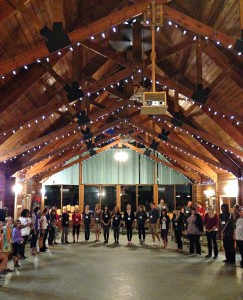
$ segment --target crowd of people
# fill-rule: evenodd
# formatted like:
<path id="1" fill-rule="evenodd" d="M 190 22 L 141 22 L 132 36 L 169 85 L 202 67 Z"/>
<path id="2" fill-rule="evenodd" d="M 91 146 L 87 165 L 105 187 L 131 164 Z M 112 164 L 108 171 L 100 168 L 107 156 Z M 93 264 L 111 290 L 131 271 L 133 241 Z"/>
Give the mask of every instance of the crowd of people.
<path id="1" fill-rule="evenodd" d="M 96 204 L 94 212 L 91 211 L 89 205 L 86 205 L 82 215 L 76 207 L 72 216 L 72 233 L 73 243 L 79 242 L 81 225 L 83 225 L 85 242 L 90 240 L 91 225 L 93 225 L 95 236 L 95 242 L 101 242 L 101 233 L 103 229 L 104 244 L 109 242 L 111 227 L 113 231 L 114 244 L 119 244 L 119 237 L 122 226 L 126 231 L 128 245 L 132 244 L 134 226 L 138 231 L 139 245 L 145 244 L 146 234 L 146 228 L 150 229 L 152 240 L 151 246 L 160 245 L 167 250 L 168 242 L 168 233 L 170 229 L 177 245 L 177 252 L 181 252 L 183 248 L 182 236 L 187 237 L 189 242 L 189 255 L 197 254 L 201 255 L 201 237 L 204 231 L 207 238 L 207 244 L 208 252 L 205 258 L 218 259 L 218 249 L 217 236 L 220 229 L 221 233 L 225 252 L 225 263 L 235 264 L 235 250 L 237 246 L 241 257 L 241 267 L 243 267 L 243 207 L 235 206 L 233 213 L 230 213 L 228 204 L 222 204 L 221 209 L 222 213 L 218 216 L 213 207 L 209 207 L 207 213 L 200 203 L 194 208 L 190 200 L 185 207 L 175 210 L 171 218 L 168 216 L 168 207 L 162 198 L 157 208 L 155 203 L 150 203 L 150 208 L 147 214 L 143 205 L 139 205 L 137 213 L 133 211 L 131 205 L 127 204 L 126 209 L 122 215 L 117 205 L 111 212 L 106 205 L 102 211 L 100 205 Z M 28 240 L 30 240 L 30 247 L 31 255 L 35 256 L 42 252 L 46 252 L 48 248 L 58 244 L 56 240 L 58 232 L 58 227 L 61 227 L 61 243 L 69 244 L 68 238 L 70 223 L 70 217 L 66 208 L 64 208 L 62 215 L 58 216 L 56 206 L 51 209 L 45 207 L 41 214 L 40 207 L 35 207 L 31 215 L 28 209 L 23 210 L 18 220 L 14 221 L 10 216 L 6 218 L 5 223 L 0 222 L 0 274 L 4 275 L 14 270 L 8 268 L 8 262 L 11 256 L 15 268 L 20 268 L 19 259 L 27 259 L 25 251 Z"/>

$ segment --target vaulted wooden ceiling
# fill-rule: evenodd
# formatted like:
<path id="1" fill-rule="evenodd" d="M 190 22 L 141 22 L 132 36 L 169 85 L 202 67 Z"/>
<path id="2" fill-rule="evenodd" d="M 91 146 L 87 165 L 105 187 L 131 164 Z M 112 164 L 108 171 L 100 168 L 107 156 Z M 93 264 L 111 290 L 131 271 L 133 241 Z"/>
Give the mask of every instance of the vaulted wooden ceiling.
<path id="1" fill-rule="evenodd" d="M 151 154 L 150 158 L 160 162 L 182 173 L 193 181 L 202 182 L 210 179 L 217 182 L 218 175 L 230 173 L 238 178 L 242 177 L 243 118 L 243 50 L 241 56 L 243 21 L 243 0 L 175 0 L 168 2 L 164 0 L 157 0 L 155 4 L 163 4 L 164 26 L 156 29 L 156 90 L 168 92 L 168 113 L 164 115 L 149 116 L 140 114 L 141 103 L 134 93 L 140 88 L 149 89 L 151 85 L 151 64 L 150 60 L 151 38 L 151 27 L 142 25 L 143 14 L 152 0 L 103 0 L 58 0 L 0 0 L 0 166 L 10 175 L 17 173 L 28 180 L 34 176 L 40 180 L 74 164 L 89 158 L 88 146 L 82 130 L 89 128 L 93 135 L 93 143 L 97 153 L 120 144 L 142 153 L 141 146 L 149 148 L 154 138 L 158 145 L 157 151 L 167 157 L 168 163 Z M 61 22 L 71 42 L 69 46 L 50 53 L 45 45 L 46 39 L 39 32 L 45 26 L 52 30 L 54 22 Z M 78 82 L 83 94 L 82 100 L 69 101 L 64 86 L 72 87 L 72 82 Z M 207 101 L 203 104 L 192 100 L 192 93 L 199 84 L 208 89 Z M 81 111 L 86 113 L 89 119 L 85 124 L 78 124 L 77 116 Z M 158 138 L 162 129 L 170 132 L 166 141 Z M 79 156 L 78 160 L 67 164 L 68 159 Z"/>

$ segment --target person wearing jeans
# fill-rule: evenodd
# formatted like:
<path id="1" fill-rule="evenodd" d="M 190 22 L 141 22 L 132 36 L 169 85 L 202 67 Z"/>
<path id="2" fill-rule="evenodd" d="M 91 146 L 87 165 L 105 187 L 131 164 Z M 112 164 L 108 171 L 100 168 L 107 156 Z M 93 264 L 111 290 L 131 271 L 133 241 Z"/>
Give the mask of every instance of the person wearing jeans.
<path id="1" fill-rule="evenodd" d="M 206 231 L 207 242 L 208 250 L 208 254 L 204 257 L 208 258 L 212 257 L 212 244 L 213 242 L 214 250 L 214 257 L 212 258 L 217 259 L 218 257 L 218 247 L 216 237 L 217 239 L 218 221 L 218 217 L 215 213 L 214 209 L 211 205 L 209 208 L 208 214 L 207 212 L 204 219 L 204 223 Z"/>
<path id="2" fill-rule="evenodd" d="M 30 245 L 31 251 L 32 256 L 37 254 L 37 243 L 40 227 L 40 209 L 39 207 L 35 207 L 33 211 L 34 214 L 33 214 L 31 222 L 32 222 L 33 229 L 32 234 Z"/>

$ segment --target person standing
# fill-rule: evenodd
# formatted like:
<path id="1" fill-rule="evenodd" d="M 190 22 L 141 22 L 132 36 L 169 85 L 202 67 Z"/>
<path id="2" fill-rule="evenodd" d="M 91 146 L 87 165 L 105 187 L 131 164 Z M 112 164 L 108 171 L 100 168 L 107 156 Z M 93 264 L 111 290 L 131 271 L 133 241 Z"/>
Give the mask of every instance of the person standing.
<path id="1" fill-rule="evenodd" d="M 177 245 L 177 252 L 181 251 L 183 249 L 182 236 L 182 232 L 184 229 L 183 215 L 181 213 L 178 209 L 176 211 L 175 209 L 175 214 L 173 215 L 172 224 L 175 235 L 175 237 Z"/>
<path id="2" fill-rule="evenodd" d="M 0 222 L 0 274 L 6 275 L 4 274 L 8 273 L 4 270 L 6 270 L 7 262 L 8 264 L 8 259 L 4 252 L 3 253 L 4 247 L 4 241 L 3 224 L 1 220 Z M 1 276 L 0 278 L 1 280 Z"/>
<path id="3" fill-rule="evenodd" d="M 62 221 L 61 219 L 62 225 L 62 233 L 61 242 L 64 243 L 64 241 L 67 245 L 69 243 L 68 241 L 68 237 L 69 221 L 69 215 L 66 208 L 64 208 L 62 215 Z"/>
<path id="4" fill-rule="evenodd" d="M 95 242 L 100 242 L 101 225 L 102 223 L 102 211 L 100 207 L 100 204 L 96 204 L 94 214 L 94 219 L 95 235 Z"/>
<path id="5" fill-rule="evenodd" d="M 184 215 L 184 222 L 186 222 L 187 218 L 190 216 L 191 212 L 192 205 L 192 201 L 188 201 L 187 205 L 184 206 L 184 213 L 183 211 Z"/>
<path id="6" fill-rule="evenodd" d="M 4 272 L 11 272 L 13 271 L 8 268 L 7 267 L 8 260 L 10 255 L 12 251 L 12 237 L 13 221 L 12 217 L 9 217 L 5 218 L 6 225 L 3 228 L 3 235 L 4 239 L 3 248 L 3 253 L 7 259 L 4 268 Z"/>
<path id="7" fill-rule="evenodd" d="M 170 223 L 170 219 L 165 209 L 162 209 L 160 218 L 161 230 L 161 238 L 163 241 L 163 248 L 166 249 L 168 244 L 168 234 Z"/>
<path id="8" fill-rule="evenodd" d="M 54 209 L 52 209 L 50 213 L 49 230 L 48 244 L 49 246 L 53 246 L 54 244 L 56 228 L 57 223 L 56 214 L 56 210 Z"/>
<path id="9" fill-rule="evenodd" d="M 85 230 L 85 240 L 86 242 L 89 241 L 90 235 L 90 228 L 92 219 L 92 215 L 90 209 L 89 210 L 89 205 L 87 205 L 86 204 L 85 209 L 83 213 L 83 219 Z"/>
<path id="10" fill-rule="evenodd" d="M 14 225 L 13 228 L 12 234 L 13 248 L 13 257 L 14 267 L 20 267 L 19 262 L 21 250 L 22 245 L 23 241 L 23 237 L 21 235 L 21 222 L 18 220 L 16 220 Z"/>
<path id="11" fill-rule="evenodd" d="M 128 244 L 131 244 L 133 232 L 133 228 L 135 219 L 135 215 L 133 211 L 131 209 L 131 205 L 129 204 L 127 204 L 126 209 L 124 213 L 123 221 L 125 222 L 125 226 L 127 231 L 127 236 Z"/>
<path id="12" fill-rule="evenodd" d="M 196 209 L 197 213 L 201 216 L 203 222 L 204 222 L 204 218 L 206 210 L 205 211 L 205 207 L 202 206 L 200 202 L 197 202 L 197 206 Z"/>
<path id="13" fill-rule="evenodd" d="M 215 213 L 214 207 L 213 206 L 209 206 L 209 210 L 208 213 L 206 213 L 204 220 L 204 224 L 205 226 L 207 239 L 208 253 L 205 257 L 205 258 L 209 258 L 212 257 L 212 244 L 213 242 L 214 250 L 214 257 L 212 258 L 217 259 L 218 257 L 218 250 L 217 239 L 218 221 L 218 217 Z"/>
<path id="14" fill-rule="evenodd" d="M 187 233 L 188 239 L 190 243 L 190 247 L 189 254 L 194 254 L 195 248 L 196 246 L 196 254 L 201 255 L 200 235 L 202 234 L 203 228 L 203 223 L 200 215 L 197 213 L 195 208 L 191 208 L 191 214 L 187 219 Z"/>
<path id="15" fill-rule="evenodd" d="M 239 217 L 236 222 L 236 226 L 235 237 L 237 245 L 239 249 L 239 252 L 241 256 L 241 260 L 240 264 L 243 269 L 243 205 L 239 210 Z"/>
<path id="16" fill-rule="evenodd" d="M 122 218 L 122 216 L 121 214 L 118 206 L 115 206 L 115 207 L 111 216 L 112 222 L 112 226 L 114 234 L 114 238 L 115 244 L 119 244 L 119 236 L 120 226 Z"/>
<path id="17" fill-rule="evenodd" d="M 30 244 L 31 252 L 32 255 L 36 255 L 37 253 L 37 242 L 40 229 L 40 209 L 39 207 L 35 207 L 33 211 L 33 215 L 31 220 L 32 226 L 32 235 Z"/>
<path id="18" fill-rule="evenodd" d="M 164 198 L 163 200 L 161 197 L 160 202 L 158 206 L 160 216 L 163 208 L 164 209 L 168 212 L 168 208 L 167 203 L 166 205 Z"/>
<path id="19" fill-rule="evenodd" d="M 157 238 L 159 243 L 160 243 L 160 239 L 159 235 L 157 231 L 158 230 L 159 218 L 159 212 L 155 207 L 155 203 L 150 203 L 149 218 L 150 230 L 152 235 L 152 239 L 153 241 L 152 246 L 156 245 L 155 244 L 155 237 Z"/>
<path id="20" fill-rule="evenodd" d="M 24 209 L 21 213 L 21 215 L 19 218 L 19 219 L 21 223 L 21 234 L 23 238 L 23 241 L 21 251 L 21 257 L 22 259 L 26 259 L 27 258 L 25 255 L 25 247 L 30 234 L 31 227 L 32 223 L 30 217 L 30 213 L 28 209 Z"/>
<path id="21" fill-rule="evenodd" d="M 78 243 L 79 241 L 80 226 L 81 222 L 81 213 L 80 215 L 79 210 L 80 209 L 76 208 L 75 207 L 74 212 L 72 216 L 73 230 L 73 243 L 75 243 L 76 242 L 75 237 L 75 233 L 77 236 L 77 241 Z"/>
<path id="22" fill-rule="evenodd" d="M 108 243 L 109 238 L 109 234 L 111 219 L 110 213 L 108 209 L 108 206 L 105 206 L 102 217 L 103 232 L 104 238 L 104 243 Z"/>
<path id="23" fill-rule="evenodd" d="M 47 251 L 47 247 L 46 247 L 44 239 L 45 235 L 48 225 L 48 224 L 47 220 L 46 215 L 48 211 L 47 208 L 45 208 L 42 213 L 40 220 L 40 235 L 39 242 L 40 252 L 44 252 Z"/>
<path id="24" fill-rule="evenodd" d="M 223 244 L 225 252 L 226 259 L 223 262 L 231 264 L 235 264 L 235 256 L 234 237 L 234 232 L 235 224 L 234 219 L 232 215 L 229 211 L 229 207 L 228 204 L 223 204 L 222 203 L 221 208 L 222 213 L 220 215 L 220 222 L 223 239 Z"/>
<path id="25" fill-rule="evenodd" d="M 137 213 L 136 214 L 136 219 L 138 228 L 139 240 L 140 245 L 143 245 L 145 242 L 145 224 L 147 219 L 147 215 L 145 209 L 146 208 L 142 205 L 139 205 L 139 208 Z"/>

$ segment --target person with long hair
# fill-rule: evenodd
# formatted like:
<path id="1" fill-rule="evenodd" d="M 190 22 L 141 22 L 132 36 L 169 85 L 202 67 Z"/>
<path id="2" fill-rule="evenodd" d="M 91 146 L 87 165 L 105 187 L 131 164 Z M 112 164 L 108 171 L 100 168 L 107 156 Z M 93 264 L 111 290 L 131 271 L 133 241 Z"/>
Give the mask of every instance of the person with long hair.
<path id="1" fill-rule="evenodd" d="M 23 238 L 21 234 L 21 222 L 18 220 L 17 219 L 14 223 L 12 234 L 13 248 L 13 257 L 14 267 L 20 267 L 19 262 L 19 260 L 21 256 L 21 251 L 23 240 Z"/>
<path id="2" fill-rule="evenodd" d="M 23 241 L 21 251 L 21 259 L 25 259 L 28 257 L 26 256 L 25 255 L 25 247 L 29 237 L 31 229 L 32 223 L 30 217 L 30 211 L 27 209 L 23 209 L 19 218 L 19 219 L 21 223 L 21 234 L 23 238 Z"/>
<path id="3" fill-rule="evenodd" d="M 114 234 L 114 242 L 115 244 L 119 244 L 119 236 L 120 226 L 122 218 L 122 216 L 119 209 L 119 206 L 115 206 L 111 216 L 112 222 L 112 226 Z"/>
<path id="4" fill-rule="evenodd" d="M 109 237 L 110 226 L 111 222 L 111 218 L 110 213 L 108 209 L 108 206 L 105 206 L 104 209 L 102 219 L 103 232 L 104 238 L 104 243 L 108 243 Z"/>
<path id="5" fill-rule="evenodd" d="M 46 215 L 48 211 L 45 207 L 41 215 L 40 222 L 40 235 L 39 242 L 40 252 L 44 252 L 47 251 L 47 248 L 45 244 L 44 238 L 48 225 L 48 224 L 47 220 Z"/>
<path id="6" fill-rule="evenodd" d="M 55 235 L 57 223 L 56 214 L 56 210 L 54 209 L 52 209 L 50 213 L 49 227 L 49 231 L 48 244 L 50 246 L 54 246 Z"/>
<path id="7" fill-rule="evenodd" d="M 139 241 L 140 245 L 143 245 L 145 242 L 145 225 L 147 218 L 146 210 L 144 205 L 139 205 L 138 210 L 138 212 L 136 214 L 136 220 L 138 229 Z"/>
<path id="8" fill-rule="evenodd" d="M 5 226 L 3 226 L 3 233 L 4 239 L 3 252 L 7 259 L 4 270 L 6 272 L 12 272 L 12 270 L 8 268 L 7 269 L 7 264 L 9 257 L 9 256 L 12 252 L 12 237 L 13 221 L 12 217 L 8 217 L 6 218 L 5 219 Z"/>
<path id="9" fill-rule="evenodd" d="M 95 206 L 94 217 L 95 236 L 95 242 L 100 242 L 101 225 L 102 223 L 102 211 L 100 207 L 100 204 L 96 204 Z"/>
<path id="10" fill-rule="evenodd" d="M 30 245 L 31 253 L 32 255 L 36 255 L 37 253 L 37 242 L 40 229 L 40 209 L 39 207 L 35 207 L 33 211 L 32 220 L 31 219 L 32 225 L 32 235 Z"/>
<path id="11" fill-rule="evenodd" d="M 200 238 L 201 235 L 203 230 L 203 223 L 200 215 L 197 213 L 195 208 L 193 207 L 192 206 L 190 215 L 187 219 L 187 233 L 188 239 L 190 243 L 190 247 L 189 254 L 194 254 L 196 247 L 196 253 L 197 255 L 201 255 L 201 251 Z"/>
<path id="12" fill-rule="evenodd" d="M 92 220 L 92 216 L 91 212 L 89 208 L 89 205 L 87 205 L 86 204 L 85 209 L 83 213 L 83 219 L 85 230 L 85 241 L 88 242 L 90 237 L 90 229 Z"/>
<path id="13" fill-rule="evenodd" d="M 161 212 L 160 220 L 161 230 L 161 238 L 163 241 L 163 248 L 166 249 L 168 244 L 168 233 L 170 225 L 170 219 L 168 215 L 167 214 L 166 209 L 162 209 Z"/>
<path id="14" fill-rule="evenodd" d="M 173 214 L 172 224 L 174 232 L 177 245 L 177 252 L 178 252 L 182 251 L 183 247 L 182 238 L 182 232 L 184 229 L 184 221 L 183 216 L 180 211 L 181 210 L 176 209 L 175 212 L 174 216 Z"/>
<path id="15" fill-rule="evenodd" d="M 132 243 L 133 228 L 135 219 L 135 215 L 133 211 L 131 209 L 131 205 L 129 204 L 127 204 L 126 209 L 124 213 L 123 221 L 125 222 L 126 232 L 127 230 L 127 235 L 128 245 Z"/>
<path id="16" fill-rule="evenodd" d="M 218 218 L 217 214 L 216 214 L 213 206 L 209 206 L 208 211 L 205 216 L 204 221 L 205 228 L 206 232 L 207 240 L 208 253 L 205 257 L 205 258 L 209 258 L 212 257 L 212 244 L 213 242 L 214 250 L 214 257 L 212 258 L 217 259 L 218 257 L 218 247 L 216 237 L 217 239 L 218 223 Z"/>
<path id="17" fill-rule="evenodd" d="M 234 219 L 232 215 L 229 211 L 229 205 L 227 204 L 222 204 L 221 206 L 221 210 L 222 212 L 219 217 L 220 219 L 220 223 L 222 232 L 223 240 L 223 244 L 225 252 L 226 259 L 223 262 L 231 264 L 235 264 L 235 254 L 234 239 L 235 223 Z"/>
<path id="18" fill-rule="evenodd" d="M 74 212 L 72 216 L 73 228 L 73 243 L 77 242 L 75 241 L 79 242 L 80 227 L 81 221 L 81 213 L 80 215 L 79 210 L 80 209 L 76 208 L 75 207 Z M 75 233 L 77 236 L 77 240 L 75 240 Z"/>

